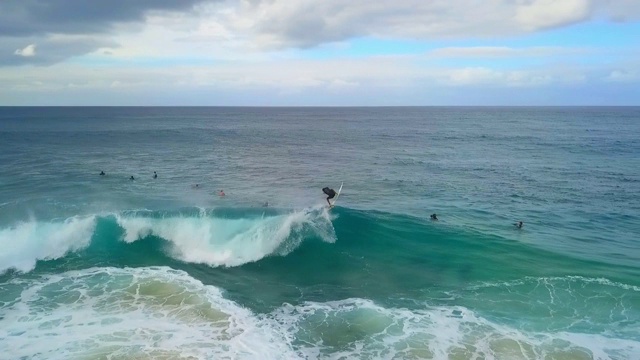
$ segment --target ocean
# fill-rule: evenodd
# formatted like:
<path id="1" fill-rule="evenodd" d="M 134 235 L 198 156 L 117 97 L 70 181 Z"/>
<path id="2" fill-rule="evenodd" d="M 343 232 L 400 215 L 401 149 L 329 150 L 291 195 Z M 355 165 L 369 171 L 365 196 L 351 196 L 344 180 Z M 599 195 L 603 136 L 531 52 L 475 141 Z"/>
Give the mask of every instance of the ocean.
<path id="1" fill-rule="evenodd" d="M 640 107 L 372 107 L 356 108 L 94 107 L 0 107 L 0 359 L 640 359 Z M 322 187 L 338 188 L 344 186 L 334 209 L 328 209 Z"/>

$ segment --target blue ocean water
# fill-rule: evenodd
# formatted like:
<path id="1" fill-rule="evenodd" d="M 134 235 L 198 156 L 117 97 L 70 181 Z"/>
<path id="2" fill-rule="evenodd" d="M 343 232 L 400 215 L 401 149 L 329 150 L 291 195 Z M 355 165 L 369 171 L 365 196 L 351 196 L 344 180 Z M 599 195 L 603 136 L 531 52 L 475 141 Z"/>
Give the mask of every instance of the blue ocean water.
<path id="1" fill-rule="evenodd" d="M 640 107 L 478 108 L 99 108 L 0 108 L 0 355 L 13 359 L 183 358 L 338 359 L 634 359 L 640 354 Z M 338 188 L 345 183 L 336 207 L 328 211 L 322 187 Z M 438 221 L 428 220 L 431 213 L 438 213 Z M 522 230 L 512 224 L 524 221 Z"/>

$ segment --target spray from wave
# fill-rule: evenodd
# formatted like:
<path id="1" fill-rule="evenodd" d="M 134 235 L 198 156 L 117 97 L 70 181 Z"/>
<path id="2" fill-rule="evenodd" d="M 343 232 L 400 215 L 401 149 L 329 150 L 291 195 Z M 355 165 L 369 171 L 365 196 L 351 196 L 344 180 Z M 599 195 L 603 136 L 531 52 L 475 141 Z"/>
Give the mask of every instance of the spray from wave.
<path id="1" fill-rule="evenodd" d="M 285 256 L 295 249 L 306 238 L 317 237 L 326 242 L 336 242 L 335 234 L 327 211 L 320 208 L 312 208 L 285 214 L 266 216 L 262 215 L 237 218 L 224 218 L 212 216 L 202 212 L 197 217 L 183 216 L 173 216 L 165 217 L 116 215 L 117 223 L 124 231 L 123 240 L 129 243 L 153 236 L 166 240 L 170 243 L 169 255 L 181 261 L 205 264 L 212 266 L 226 266 L 231 267 L 257 261 L 269 255 L 278 255 Z"/>
<path id="2" fill-rule="evenodd" d="M 71 252 L 77 251 L 85 248 L 89 245 L 96 226 L 96 216 L 74 217 L 58 222 L 39 222 L 35 220 L 19 223 L 12 227 L 0 230 L 0 243 L 4 247 L 0 255 L 0 273 L 12 269 L 23 272 L 27 272 L 34 269 L 38 260 L 51 260 L 60 258 Z"/>

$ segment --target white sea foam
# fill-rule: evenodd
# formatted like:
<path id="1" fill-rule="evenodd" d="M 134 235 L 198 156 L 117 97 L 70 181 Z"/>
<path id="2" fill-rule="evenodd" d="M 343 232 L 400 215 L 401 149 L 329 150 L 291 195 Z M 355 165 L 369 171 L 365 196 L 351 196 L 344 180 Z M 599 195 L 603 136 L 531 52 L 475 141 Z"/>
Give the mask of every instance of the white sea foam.
<path id="1" fill-rule="evenodd" d="M 385 308 L 368 300 L 358 299 L 348 299 L 340 301 L 322 303 L 308 302 L 298 306 L 285 305 L 268 316 L 265 321 L 272 321 L 289 333 L 298 352 L 309 358 L 360 358 L 393 359 L 397 358 L 454 359 L 533 359 L 553 358 L 574 359 L 592 358 L 597 359 L 631 359 L 640 352 L 640 342 L 634 340 L 609 337 L 603 334 L 595 334 L 560 332 L 529 332 L 491 321 L 464 307 L 458 306 L 448 307 L 442 306 L 413 310 L 402 308 Z"/>
<path id="2" fill-rule="evenodd" d="M 418 309 L 384 307 L 369 300 L 357 299 L 323 302 L 307 302 L 297 305 L 284 304 L 276 310 L 265 314 L 255 313 L 223 297 L 221 291 L 214 287 L 204 285 L 184 272 L 164 267 L 131 269 L 97 268 L 28 279 L 15 279 L 7 284 L 1 284 L 2 295 L 0 304 L 0 353 L 12 358 L 57 359 L 80 358 L 109 358 L 168 359 L 172 358 L 301 359 L 320 358 L 343 359 L 535 359 L 552 358 L 575 359 L 630 359 L 640 352 L 640 342 L 632 338 L 622 338 L 603 333 L 584 333 L 564 331 L 531 332 L 491 320 L 463 306 L 424 306 Z"/>
<path id="3" fill-rule="evenodd" d="M 603 278 L 591 278 L 579 276 L 564 276 L 562 277 L 529 277 L 508 281 L 486 282 L 462 290 L 449 292 L 453 297 L 458 299 L 456 303 L 475 309 L 481 309 L 491 312 L 518 314 L 518 321 L 523 327 L 531 330 L 544 329 L 557 332 L 570 331 L 606 332 L 610 338 L 632 338 L 640 333 L 640 309 L 638 305 L 640 298 L 640 287 L 613 281 Z"/>
<path id="4" fill-rule="evenodd" d="M 492 287 L 512 287 L 534 283 L 535 284 L 543 285 L 557 283 L 567 283 L 569 284 L 574 283 L 582 286 L 585 284 L 596 284 L 628 290 L 636 292 L 640 292 L 640 287 L 616 282 L 610 280 L 605 278 L 591 278 L 580 276 L 558 276 L 554 277 L 526 277 L 522 279 L 500 282 L 482 282 L 472 288 L 478 289 Z"/>
<path id="5" fill-rule="evenodd" d="M 252 312 L 224 298 L 216 287 L 204 285 L 183 272 L 164 267 L 131 269 L 97 268 L 69 272 L 36 279 L 15 280 L 11 283 L 2 285 L 4 302 L 0 308 L 0 355 L 15 359 L 26 357 L 36 359 L 104 358 L 167 359 L 180 358 L 289 359 L 296 357 L 285 335 L 261 323 Z"/>
<path id="6" fill-rule="evenodd" d="M 10 269 L 26 272 L 34 268 L 37 260 L 46 260 L 57 259 L 72 251 L 76 251 L 89 245 L 96 223 L 96 216 L 74 217 L 58 222 L 39 222 L 35 220 L 19 223 L 14 226 L 0 230 L 0 244 L 3 248 L 0 252 L 0 273 Z"/>
<path id="7" fill-rule="evenodd" d="M 151 236 L 156 236 L 171 242 L 170 255 L 185 262 L 207 264 L 211 266 L 236 266 L 256 261 L 273 254 L 286 255 L 296 248 L 306 236 L 316 236 L 327 242 L 335 242 L 335 234 L 327 211 L 320 208 L 297 211 L 282 215 L 230 219 L 209 216 L 201 211 L 198 217 L 182 217 L 178 216 L 161 218 L 116 215 L 117 221 L 124 231 L 123 241 L 132 242 Z"/>

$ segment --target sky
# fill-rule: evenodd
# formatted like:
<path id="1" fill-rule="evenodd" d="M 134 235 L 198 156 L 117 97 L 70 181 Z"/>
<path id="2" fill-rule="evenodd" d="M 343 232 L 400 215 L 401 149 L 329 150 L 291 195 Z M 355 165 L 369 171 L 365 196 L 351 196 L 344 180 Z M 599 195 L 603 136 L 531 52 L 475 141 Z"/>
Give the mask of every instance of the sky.
<path id="1" fill-rule="evenodd" d="M 96 106 L 435 106 L 640 105 L 640 0 L 242 0 L 238 1 L 208 0 L 0 0 L 0 106 L 25 105 Z"/>

